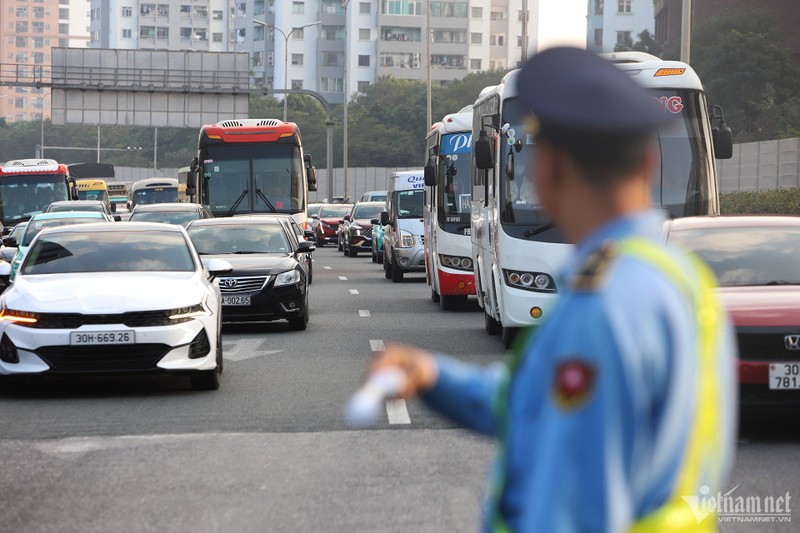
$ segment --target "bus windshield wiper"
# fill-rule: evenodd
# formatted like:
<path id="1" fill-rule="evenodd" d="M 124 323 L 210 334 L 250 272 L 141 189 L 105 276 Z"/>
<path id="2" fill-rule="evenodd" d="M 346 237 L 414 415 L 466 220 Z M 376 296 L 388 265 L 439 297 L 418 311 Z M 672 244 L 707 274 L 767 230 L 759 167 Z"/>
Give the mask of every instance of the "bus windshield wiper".
<path id="1" fill-rule="evenodd" d="M 229 211 L 227 216 L 233 216 L 233 215 L 238 207 L 247 195 L 249 190 L 245 189 L 244 189 L 239 196 Z"/>
<path id="2" fill-rule="evenodd" d="M 796 285 L 800 284 L 800 283 L 787 281 L 783 280 L 773 280 L 762 284 L 765 286 L 769 286 L 790 285 Z"/>
<path id="3" fill-rule="evenodd" d="M 271 210 L 271 212 L 276 213 L 277 211 L 276 209 L 266 196 L 263 193 L 260 189 L 256 189 L 256 193 L 267 205 Z"/>
<path id="4" fill-rule="evenodd" d="M 551 222 L 536 229 L 530 228 L 523 233 L 524 237 L 529 238 L 540 234 L 556 227 L 556 222 Z"/>

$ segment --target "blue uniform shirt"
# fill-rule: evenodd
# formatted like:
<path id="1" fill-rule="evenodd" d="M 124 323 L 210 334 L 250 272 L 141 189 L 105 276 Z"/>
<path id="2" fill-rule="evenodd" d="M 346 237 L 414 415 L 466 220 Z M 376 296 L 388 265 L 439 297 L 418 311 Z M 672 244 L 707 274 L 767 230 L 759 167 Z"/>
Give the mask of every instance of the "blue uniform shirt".
<path id="1" fill-rule="evenodd" d="M 660 244 L 663 215 L 655 210 L 614 220 L 580 243 L 559 277 L 560 301 L 526 346 L 523 357 L 508 386 L 506 450 L 494 465 L 504 482 L 500 505 L 505 522 L 514 531 L 572 532 L 577 531 L 626 531 L 634 521 L 658 508 L 670 497 L 681 465 L 690 426 L 697 409 L 694 385 L 697 370 L 695 321 L 687 297 L 655 266 L 630 256 L 613 259 L 598 290 L 572 290 L 572 280 L 590 256 L 606 242 L 641 237 Z M 427 405 L 475 431 L 494 436 L 498 428 L 495 410 L 498 394 L 509 372 L 504 363 L 481 369 L 438 355 L 439 382 L 422 396 Z M 726 321 L 718 359 L 723 402 L 711 408 L 718 412 L 723 448 L 718 454 L 723 472 L 730 466 L 735 435 L 734 344 L 729 325 Z M 681 264 L 688 264 L 682 253 L 670 249 L 669 254 Z M 708 479 L 712 492 L 718 489 L 719 480 Z M 484 516 L 484 529 L 489 530 L 489 516 Z"/>

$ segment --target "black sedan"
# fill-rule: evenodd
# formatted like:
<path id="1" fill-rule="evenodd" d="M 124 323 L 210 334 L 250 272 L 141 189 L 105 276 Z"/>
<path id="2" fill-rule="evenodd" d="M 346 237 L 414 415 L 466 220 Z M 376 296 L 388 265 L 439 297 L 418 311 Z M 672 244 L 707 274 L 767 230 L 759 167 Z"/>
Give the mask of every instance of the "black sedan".
<path id="1" fill-rule="evenodd" d="M 298 241 L 286 219 L 256 216 L 199 220 L 191 222 L 187 230 L 198 252 L 204 261 L 210 258 L 223 258 L 234 266 L 231 274 L 218 279 L 222 298 L 222 317 L 224 322 L 243 322 L 287 320 L 291 330 L 305 330 L 308 320 L 308 276 L 306 255 L 316 248 L 311 242 Z"/>

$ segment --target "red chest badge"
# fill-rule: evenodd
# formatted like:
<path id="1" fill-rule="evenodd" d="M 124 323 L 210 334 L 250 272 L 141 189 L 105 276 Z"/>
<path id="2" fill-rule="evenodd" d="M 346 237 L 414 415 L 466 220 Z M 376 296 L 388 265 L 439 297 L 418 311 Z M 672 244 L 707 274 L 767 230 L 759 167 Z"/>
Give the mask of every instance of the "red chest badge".
<path id="1" fill-rule="evenodd" d="M 591 395 L 594 386 L 595 376 L 595 369 L 586 362 L 581 360 L 570 360 L 560 363 L 556 368 L 553 392 L 555 402 L 561 409 L 568 410 L 574 409 L 585 403 Z"/>

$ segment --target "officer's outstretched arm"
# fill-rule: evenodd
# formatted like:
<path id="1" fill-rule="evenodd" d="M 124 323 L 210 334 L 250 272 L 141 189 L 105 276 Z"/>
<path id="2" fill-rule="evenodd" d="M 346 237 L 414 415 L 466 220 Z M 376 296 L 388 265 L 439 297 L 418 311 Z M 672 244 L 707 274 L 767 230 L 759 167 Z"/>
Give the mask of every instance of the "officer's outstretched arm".
<path id="1" fill-rule="evenodd" d="M 458 423 L 483 434 L 494 435 L 496 423 L 493 407 L 499 386 L 506 370 L 505 365 L 497 365 L 487 368 L 466 364 L 443 355 L 436 355 L 413 347 L 401 345 L 391 345 L 374 361 L 370 369 L 370 374 L 391 369 L 400 369 L 407 378 L 399 396 L 406 398 L 419 394 L 428 406 Z"/>

